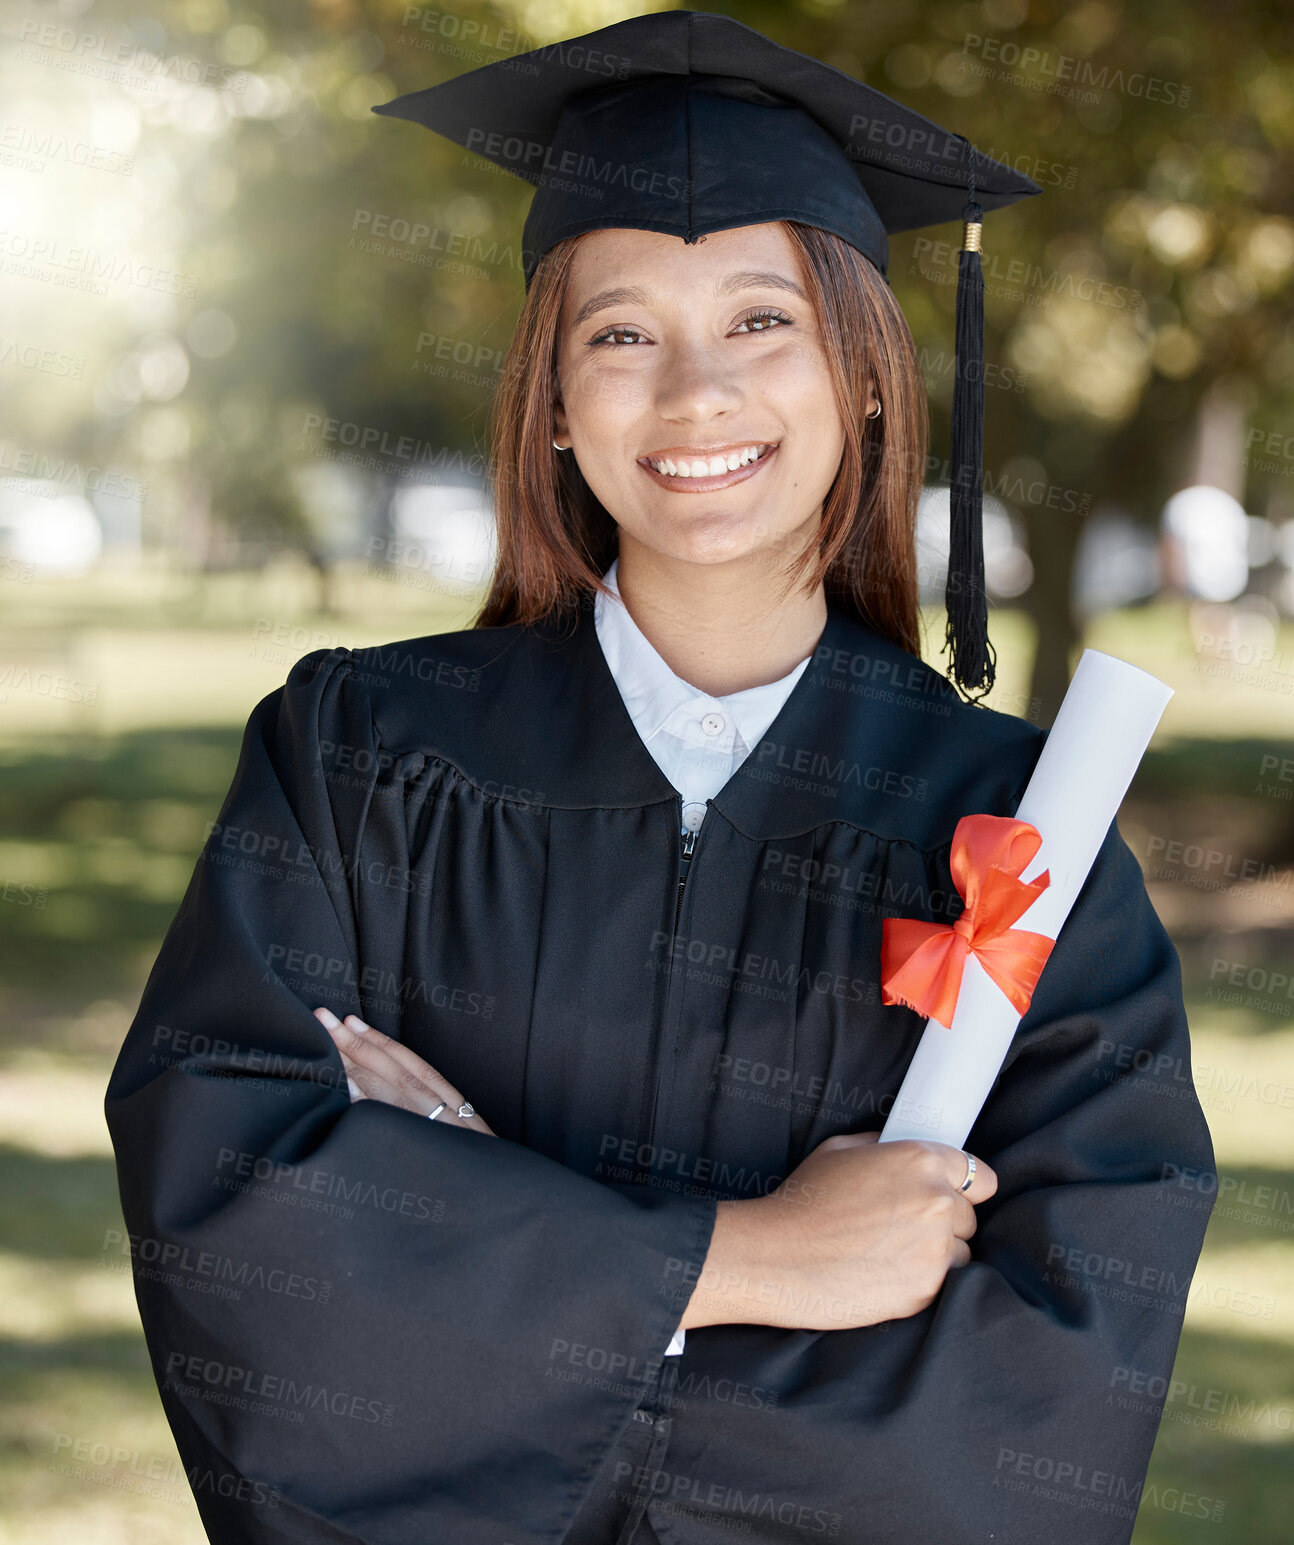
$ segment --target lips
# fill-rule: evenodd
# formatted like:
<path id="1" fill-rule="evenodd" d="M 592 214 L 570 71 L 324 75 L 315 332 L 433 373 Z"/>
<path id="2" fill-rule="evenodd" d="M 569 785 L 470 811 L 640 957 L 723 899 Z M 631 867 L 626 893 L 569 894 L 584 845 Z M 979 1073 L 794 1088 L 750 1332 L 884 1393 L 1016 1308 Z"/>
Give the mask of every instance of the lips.
<path id="1" fill-rule="evenodd" d="M 662 485 L 678 492 L 704 492 L 722 489 L 753 476 L 771 460 L 778 448 L 778 443 L 747 441 L 726 446 L 699 450 L 689 447 L 670 448 L 639 458 L 639 464 L 649 476 Z M 699 469 L 717 466 L 723 470 L 712 472 Z"/>

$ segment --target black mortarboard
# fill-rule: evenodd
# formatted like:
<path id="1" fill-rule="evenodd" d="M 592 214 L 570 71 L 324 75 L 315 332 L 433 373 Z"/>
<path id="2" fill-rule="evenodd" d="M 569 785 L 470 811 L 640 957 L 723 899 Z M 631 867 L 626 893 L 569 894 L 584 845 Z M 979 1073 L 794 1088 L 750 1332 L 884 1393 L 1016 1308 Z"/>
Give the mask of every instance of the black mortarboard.
<path id="1" fill-rule="evenodd" d="M 968 141 L 831 66 L 780 45 L 726 15 L 679 10 L 640 16 L 494 63 L 372 108 L 375 113 L 417 121 L 537 187 L 523 230 L 523 272 L 528 287 L 539 258 L 561 239 L 598 228 L 629 227 L 666 232 L 691 243 L 708 232 L 786 219 L 835 232 L 887 274 L 890 234 L 961 218 L 965 223 L 959 262 L 952 428 L 947 643 L 957 684 L 986 692 L 993 685 L 995 658 L 988 637 L 982 542 L 983 285 L 979 253 L 981 214 L 1042 191 L 1031 179 L 975 151 Z"/>

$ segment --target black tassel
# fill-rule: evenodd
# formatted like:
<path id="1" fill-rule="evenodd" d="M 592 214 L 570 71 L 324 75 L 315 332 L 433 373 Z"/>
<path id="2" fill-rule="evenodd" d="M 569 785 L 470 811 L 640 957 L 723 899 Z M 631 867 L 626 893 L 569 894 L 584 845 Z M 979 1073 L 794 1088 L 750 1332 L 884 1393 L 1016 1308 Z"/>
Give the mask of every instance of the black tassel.
<path id="1" fill-rule="evenodd" d="M 983 210 L 974 200 L 973 168 L 970 177 L 970 198 L 962 214 L 967 226 L 959 261 L 956 307 L 955 373 L 952 412 L 949 559 L 945 598 L 947 611 L 946 646 L 952 651 L 952 669 L 957 684 L 972 702 L 993 689 L 996 658 L 988 634 L 987 597 L 984 579 L 982 503 L 983 381 L 983 274 L 978 242 Z"/>

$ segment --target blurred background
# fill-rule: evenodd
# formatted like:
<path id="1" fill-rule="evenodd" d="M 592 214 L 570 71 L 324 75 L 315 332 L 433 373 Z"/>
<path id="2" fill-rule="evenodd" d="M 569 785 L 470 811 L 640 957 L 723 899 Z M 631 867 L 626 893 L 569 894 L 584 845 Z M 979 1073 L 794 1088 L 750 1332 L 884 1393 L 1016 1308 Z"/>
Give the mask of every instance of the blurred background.
<path id="1" fill-rule="evenodd" d="M 230 779 L 246 715 L 304 652 L 465 627 L 482 595 L 492 556 L 485 416 L 522 295 L 520 232 L 530 190 L 416 126 L 371 115 L 371 105 L 469 69 L 660 6 L 551 0 L 431 8 L 388 0 L 9 1 L 0 69 L 0 1251 L 0 1542 L 196 1543 L 204 1538 L 157 1397 L 135 1311 L 101 1095 L 142 985 Z M 986 535 L 998 682 L 990 706 L 1048 725 L 1085 644 L 1140 664 L 1176 689 L 1119 819 L 1181 958 L 1193 1036 L 1193 1077 L 1218 1149 L 1219 1190 L 1134 1538 L 1138 1545 L 1287 1541 L 1294 1383 L 1294 39 L 1281 1 L 1085 0 L 782 0 L 721 9 L 886 91 L 1032 176 L 1045 192 L 986 221 Z M 932 450 L 920 526 L 928 659 L 941 668 L 957 225 L 893 239 L 890 277 L 918 343 L 931 400 Z"/>

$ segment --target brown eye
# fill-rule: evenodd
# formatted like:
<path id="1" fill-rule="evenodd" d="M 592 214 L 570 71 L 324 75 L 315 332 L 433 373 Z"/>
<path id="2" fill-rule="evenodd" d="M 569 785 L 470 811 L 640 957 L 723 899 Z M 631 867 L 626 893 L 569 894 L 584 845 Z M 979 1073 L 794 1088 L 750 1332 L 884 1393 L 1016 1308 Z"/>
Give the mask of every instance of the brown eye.
<path id="1" fill-rule="evenodd" d="M 740 319 L 737 325 L 741 326 L 747 323 L 764 322 L 786 325 L 794 325 L 789 318 L 780 312 L 768 310 L 758 310 L 750 313 Z M 755 328 L 751 328 L 751 332 L 763 332 L 772 330 L 770 326 L 766 325 Z"/>
<path id="2" fill-rule="evenodd" d="M 624 326 L 618 327 L 613 326 L 589 341 L 591 347 L 609 342 L 618 335 L 629 334 L 640 338 L 644 336 L 636 329 Z"/>

